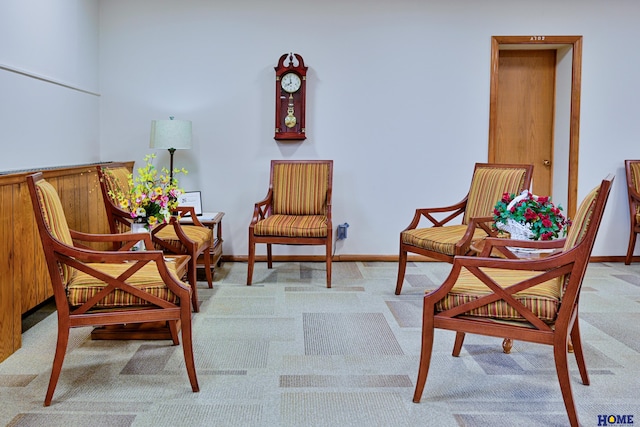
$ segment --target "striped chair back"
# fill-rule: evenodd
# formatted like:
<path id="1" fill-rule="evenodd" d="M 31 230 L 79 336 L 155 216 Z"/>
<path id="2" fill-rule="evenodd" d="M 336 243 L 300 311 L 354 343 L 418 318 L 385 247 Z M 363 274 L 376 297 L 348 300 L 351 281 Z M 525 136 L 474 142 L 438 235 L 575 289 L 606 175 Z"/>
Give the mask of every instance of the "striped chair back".
<path id="1" fill-rule="evenodd" d="M 286 215 L 327 215 L 328 191 L 330 186 L 331 172 L 331 164 L 327 162 L 272 162 L 271 183 L 273 194 L 272 213 Z"/>
<path id="2" fill-rule="evenodd" d="M 572 220 L 572 223 L 568 232 L 563 250 L 566 251 L 581 243 L 587 232 L 594 210 L 600 187 L 600 185 L 590 191 L 586 197 L 582 201 L 576 214 Z"/>
<path id="3" fill-rule="evenodd" d="M 46 180 L 42 179 L 36 183 L 36 188 L 40 209 L 46 228 L 54 239 L 69 246 L 74 246 L 62 204 L 56 189 Z M 76 274 L 76 270 L 66 265 L 61 265 L 61 271 L 63 284 L 66 285 Z"/>
<path id="4" fill-rule="evenodd" d="M 508 167 L 497 167 L 493 165 L 489 167 L 478 166 L 475 170 L 468 196 L 467 203 L 463 220 L 463 224 L 468 224 L 471 218 L 478 217 L 489 217 L 493 215 L 494 206 L 502 197 L 505 192 L 518 194 L 525 189 L 525 179 L 527 172 L 526 168 Z"/>
<path id="5" fill-rule="evenodd" d="M 630 161 L 629 163 L 630 179 L 630 183 L 634 189 L 638 192 L 640 192 L 640 161 Z M 640 214 L 640 205 L 636 205 L 636 215 Z"/>
<path id="6" fill-rule="evenodd" d="M 103 167 L 105 183 L 109 192 L 113 193 L 117 193 L 128 194 L 130 191 L 130 185 L 131 173 L 127 168 L 123 167 L 117 167 L 111 168 Z M 116 200 L 112 198 L 112 200 Z"/>
<path id="7" fill-rule="evenodd" d="M 102 169 L 101 180 L 104 184 L 108 200 L 105 200 L 105 203 L 109 203 L 119 209 L 120 206 L 115 194 L 129 194 L 132 183 L 132 175 L 128 168 L 123 166 L 105 167 L 104 166 L 100 168 Z M 112 228 L 112 232 L 121 233 L 127 232 L 131 230 L 131 226 L 120 221 L 115 222 L 115 229 Z"/>

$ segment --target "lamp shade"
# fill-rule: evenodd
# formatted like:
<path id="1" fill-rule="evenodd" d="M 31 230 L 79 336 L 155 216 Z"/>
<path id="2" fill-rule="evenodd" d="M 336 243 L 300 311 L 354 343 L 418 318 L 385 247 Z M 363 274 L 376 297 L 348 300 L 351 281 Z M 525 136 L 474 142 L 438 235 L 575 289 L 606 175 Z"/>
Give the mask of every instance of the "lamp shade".
<path id="1" fill-rule="evenodd" d="M 151 125 L 150 148 L 163 149 L 190 149 L 192 146 L 192 122 L 185 120 L 175 120 L 172 118 L 169 120 L 153 120 Z"/>

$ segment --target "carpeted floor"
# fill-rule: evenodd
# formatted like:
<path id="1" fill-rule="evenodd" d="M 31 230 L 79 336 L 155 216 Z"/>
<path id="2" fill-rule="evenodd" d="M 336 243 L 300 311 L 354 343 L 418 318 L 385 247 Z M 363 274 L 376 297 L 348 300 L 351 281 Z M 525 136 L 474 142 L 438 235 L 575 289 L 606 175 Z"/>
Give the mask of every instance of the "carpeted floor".
<path id="1" fill-rule="evenodd" d="M 276 263 L 273 270 L 258 262 L 252 287 L 245 286 L 246 263 L 226 263 L 216 271 L 213 290 L 200 283 L 201 312 L 194 315 L 194 338 L 200 393 L 191 393 L 180 347 L 171 346 L 168 341 L 91 341 L 89 328 L 74 329 L 52 406 L 42 407 L 50 372 L 56 337 L 56 315 L 50 314 L 23 333 L 23 347 L 0 365 L 0 425 L 21 426 L 309 426 L 561 426 L 568 425 L 550 347 L 516 342 L 510 356 L 501 352 L 501 340 L 468 335 L 460 357 L 452 358 L 453 332 L 437 331 L 430 373 L 421 404 L 412 403 L 420 346 L 422 299 L 424 289 L 438 286 L 450 271 L 449 263 L 409 263 L 402 296 L 394 296 L 397 263 L 334 262 L 333 289 L 326 289 L 324 263 Z M 640 421 L 640 265 L 590 264 L 581 297 L 581 326 L 591 384 L 583 387 L 572 359 L 573 390 L 582 426 L 598 426 L 600 415 L 633 415 L 635 424 Z"/>

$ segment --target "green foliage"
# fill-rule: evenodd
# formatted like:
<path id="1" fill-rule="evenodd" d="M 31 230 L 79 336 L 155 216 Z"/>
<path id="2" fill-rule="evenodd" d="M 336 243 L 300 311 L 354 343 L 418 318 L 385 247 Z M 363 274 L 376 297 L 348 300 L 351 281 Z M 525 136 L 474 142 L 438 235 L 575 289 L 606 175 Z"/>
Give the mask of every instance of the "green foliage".
<path id="1" fill-rule="evenodd" d="M 502 199 L 495 204 L 494 209 L 494 227 L 500 229 L 504 230 L 510 219 L 520 224 L 524 225 L 533 233 L 533 240 L 549 240 L 566 235 L 567 229 L 571 222 L 562 212 L 562 206 L 557 207 L 551 202 L 550 197 L 534 196 L 530 192 L 526 191 L 517 197 L 515 194 L 504 193 Z"/>
<path id="2" fill-rule="evenodd" d="M 178 182 L 176 178 L 170 179 L 168 170 L 164 168 L 159 172 L 153 164 L 153 160 L 156 156 L 152 154 L 144 157 L 145 165 L 137 169 L 137 176 L 129 175 L 128 182 L 130 190 L 129 194 L 118 192 L 109 194 L 118 201 L 121 208 L 130 212 L 133 219 L 137 222 L 147 223 L 151 227 L 158 223 L 169 223 L 172 213 L 178 205 L 178 198 L 184 191 L 178 187 Z M 185 169 L 177 170 L 173 173 L 188 173 Z"/>

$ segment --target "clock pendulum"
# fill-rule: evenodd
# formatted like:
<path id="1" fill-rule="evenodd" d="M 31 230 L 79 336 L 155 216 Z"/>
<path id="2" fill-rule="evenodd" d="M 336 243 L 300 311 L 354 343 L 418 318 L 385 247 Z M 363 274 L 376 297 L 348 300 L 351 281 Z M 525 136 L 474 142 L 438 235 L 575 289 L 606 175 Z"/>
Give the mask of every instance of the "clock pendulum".
<path id="1" fill-rule="evenodd" d="M 294 115 L 294 102 L 293 95 L 291 92 L 289 95 L 289 101 L 287 111 L 287 115 L 284 120 L 285 125 L 289 128 L 293 128 L 296 125 L 297 121 L 296 117 Z"/>

